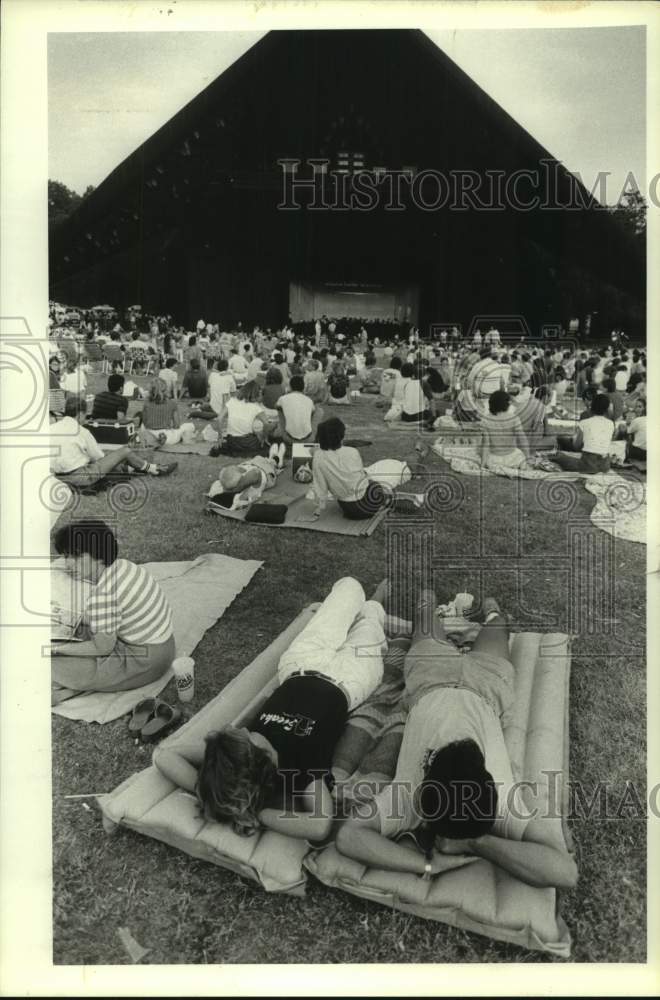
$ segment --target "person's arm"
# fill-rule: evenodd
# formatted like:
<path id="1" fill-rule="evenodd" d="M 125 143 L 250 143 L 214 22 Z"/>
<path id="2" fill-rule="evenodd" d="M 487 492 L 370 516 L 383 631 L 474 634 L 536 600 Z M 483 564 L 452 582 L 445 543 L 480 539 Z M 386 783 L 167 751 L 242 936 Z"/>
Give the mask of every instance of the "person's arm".
<path id="1" fill-rule="evenodd" d="M 204 748 L 198 745 L 192 746 L 180 746 L 176 750 L 165 747 L 158 747 L 153 754 L 152 761 L 155 767 L 167 778 L 180 788 L 194 794 L 198 777 L 198 769 L 204 758 Z"/>
<path id="2" fill-rule="evenodd" d="M 544 826 L 546 820 L 537 818 L 530 821 L 521 841 L 511 840 L 489 834 L 466 841 L 444 841 L 441 850 L 451 854 L 457 852 L 458 847 L 494 864 L 532 886 L 571 889 L 576 885 L 578 875 L 576 862 L 571 854 L 545 842 L 546 832 Z"/>
<path id="3" fill-rule="evenodd" d="M 581 428 L 578 428 L 574 436 L 573 441 L 573 446 L 574 450 L 580 452 L 583 450 L 584 442 L 583 433 Z"/>
<path id="4" fill-rule="evenodd" d="M 332 826 L 334 811 L 334 802 L 326 784 L 322 778 L 312 782 L 299 797 L 302 808 L 300 812 L 288 811 L 285 815 L 282 809 L 264 808 L 259 815 L 260 822 L 269 829 L 299 839 L 321 841 L 327 838 Z"/>
<path id="5" fill-rule="evenodd" d="M 327 498 L 329 490 L 328 484 L 322 470 L 316 461 L 315 456 L 312 460 L 312 470 L 313 478 L 312 487 L 316 497 L 316 508 L 313 516 L 318 517 L 325 508 L 327 503 Z"/>
<path id="6" fill-rule="evenodd" d="M 171 410 L 170 424 L 172 428 L 176 429 L 180 427 L 180 418 L 178 408 L 175 403 Z"/>
<path id="7" fill-rule="evenodd" d="M 275 407 L 277 411 L 278 417 L 278 426 L 281 437 L 285 433 L 286 429 L 286 421 L 285 417 L 284 412 L 280 404 L 279 398 Z"/>
<path id="8" fill-rule="evenodd" d="M 516 444 L 523 452 L 527 459 L 531 459 L 531 452 L 527 436 L 519 420 L 516 422 L 515 435 Z"/>
<path id="9" fill-rule="evenodd" d="M 117 640 L 117 634 L 100 632 L 92 635 L 90 639 L 82 642 L 59 643 L 51 648 L 52 655 L 94 658 L 107 657 L 115 647 Z"/>
<path id="10" fill-rule="evenodd" d="M 447 855 L 434 851 L 429 859 L 412 842 L 394 842 L 380 833 L 380 819 L 378 813 L 366 819 L 350 818 L 339 828 L 335 844 L 339 852 L 368 866 L 388 870 L 423 875 L 427 873 L 427 864 L 430 865 L 429 875 L 437 874 L 457 865 L 448 861 Z M 460 853 L 467 854 L 465 849 Z"/>
<path id="11" fill-rule="evenodd" d="M 81 431 L 79 441 L 82 451 L 87 455 L 91 462 L 98 461 L 103 458 L 105 454 L 91 432 L 81 426 Z"/>
<path id="12" fill-rule="evenodd" d="M 322 414 L 315 402 L 310 415 L 311 435 L 312 439 L 315 439 L 319 422 Z"/>

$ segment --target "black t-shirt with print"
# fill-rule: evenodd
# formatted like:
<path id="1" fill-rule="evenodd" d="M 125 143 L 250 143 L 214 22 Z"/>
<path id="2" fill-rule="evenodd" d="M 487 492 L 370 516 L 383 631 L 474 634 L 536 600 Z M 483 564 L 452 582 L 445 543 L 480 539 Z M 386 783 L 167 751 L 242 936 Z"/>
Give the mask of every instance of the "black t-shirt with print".
<path id="1" fill-rule="evenodd" d="M 348 712 L 347 699 L 343 692 L 328 680 L 307 675 L 289 678 L 280 685 L 262 707 L 251 729 L 267 738 L 278 754 L 278 769 L 282 775 L 286 793 L 302 791 L 313 781 L 330 773 L 334 750 L 346 723 Z"/>

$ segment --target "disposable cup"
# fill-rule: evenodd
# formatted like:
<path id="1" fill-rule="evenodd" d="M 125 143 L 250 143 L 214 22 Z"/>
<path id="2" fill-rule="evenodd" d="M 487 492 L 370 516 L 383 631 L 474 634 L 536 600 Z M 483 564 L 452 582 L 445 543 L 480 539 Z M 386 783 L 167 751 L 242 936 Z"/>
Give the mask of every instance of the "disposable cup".
<path id="1" fill-rule="evenodd" d="M 190 657 L 183 656 L 178 658 L 173 661 L 172 666 L 175 678 L 179 700 L 182 702 L 190 702 L 194 696 L 194 673 L 195 661 Z"/>

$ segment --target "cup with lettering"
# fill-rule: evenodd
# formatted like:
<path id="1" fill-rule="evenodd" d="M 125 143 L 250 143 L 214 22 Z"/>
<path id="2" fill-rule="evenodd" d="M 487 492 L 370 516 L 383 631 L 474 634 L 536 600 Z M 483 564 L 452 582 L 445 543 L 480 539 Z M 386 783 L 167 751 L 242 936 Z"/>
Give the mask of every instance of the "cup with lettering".
<path id="1" fill-rule="evenodd" d="M 190 657 L 183 656 L 175 659 L 172 664 L 172 668 L 174 673 L 179 700 L 182 702 L 190 702 L 194 696 L 194 673 L 195 661 Z"/>

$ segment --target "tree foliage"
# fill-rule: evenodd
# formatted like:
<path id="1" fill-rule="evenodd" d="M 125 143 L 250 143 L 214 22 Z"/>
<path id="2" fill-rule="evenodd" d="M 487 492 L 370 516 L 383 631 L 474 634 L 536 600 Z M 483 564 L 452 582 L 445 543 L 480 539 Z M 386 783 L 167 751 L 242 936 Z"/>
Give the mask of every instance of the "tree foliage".
<path id="1" fill-rule="evenodd" d="M 68 217 L 77 207 L 83 199 L 93 192 L 94 186 L 88 185 L 82 197 L 60 181 L 48 179 L 48 219 L 51 226 Z"/>
<path id="2" fill-rule="evenodd" d="M 646 232 L 646 217 L 647 207 L 646 202 L 636 185 L 631 184 L 630 188 L 626 183 L 616 206 L 609 209 L 611 213 L 621 227 L 636 239 L 644 241 Z"/>

